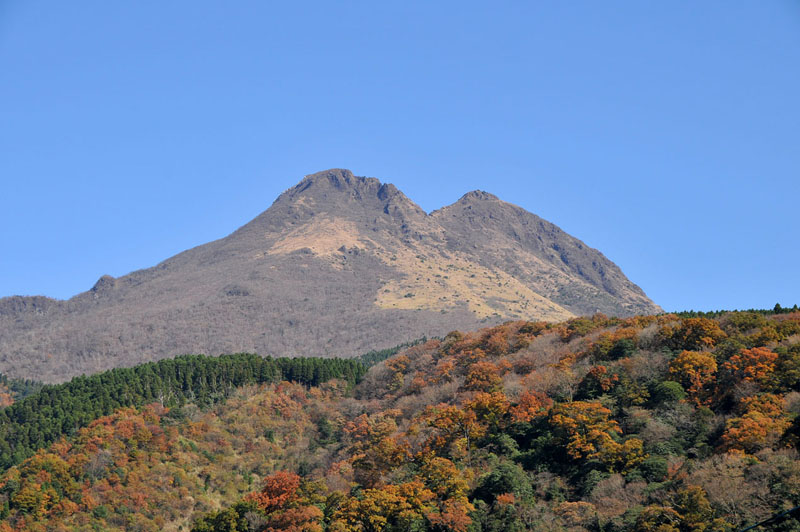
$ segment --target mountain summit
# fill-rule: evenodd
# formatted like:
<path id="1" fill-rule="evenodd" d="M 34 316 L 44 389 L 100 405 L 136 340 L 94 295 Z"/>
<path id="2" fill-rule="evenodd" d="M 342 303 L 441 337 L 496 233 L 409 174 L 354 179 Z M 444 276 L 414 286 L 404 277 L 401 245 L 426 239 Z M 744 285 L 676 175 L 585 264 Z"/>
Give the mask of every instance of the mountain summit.
<path id="1" fill-rule="evenodd" d="M 225 238 L 185 251 L 155 266 L 117 278 L 102 276 L 93 288 L 66 301 L 17 296 L 0 299 L 0 373 L 55 382 L 78 375 L 192 352 L 214 354 L 246 351 L 272 355 L 352 356 L 373 348 L 388 347 L 425 335 L 441 335 L 453 329 L 470 329 L 511 319 L 558 320 L 596 312 L 624 316 L 661 310 L 606 257 L 550 223 L 485 191 L 469 192 L 453 204 L 428 214 L 394 186 L 338 168 L 309 175 L 278 197 L 269 209 Z"/>

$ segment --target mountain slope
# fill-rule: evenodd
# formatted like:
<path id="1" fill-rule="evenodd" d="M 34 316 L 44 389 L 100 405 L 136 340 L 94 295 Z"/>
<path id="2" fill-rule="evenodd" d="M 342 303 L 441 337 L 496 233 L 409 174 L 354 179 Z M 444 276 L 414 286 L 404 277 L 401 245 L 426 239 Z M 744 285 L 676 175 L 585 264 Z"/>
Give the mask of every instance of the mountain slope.
<path id="1" fill-rule="evenodd" d="M 483 264 L 506 271 L 538 293 L 578 314 L 601 312 L 612 314 L 641 313 L 655 307 L 640 288 L 629 281 L 618 267 L 599 252 L 567 234 L 558 227 L 519 207 L 502 201 L 487 192 L 475 191 L 467 194 L 454 204 L 434 212 L 432 216 L 446 230 L 448 249 L 465 251 L 471 246 L 473 255 Z"/>
<path id="2" fill-rule="evenodd" d="M 800 503 L 800 416 L 800 312 L 719 312 L 716 317 L 640 316 L 623 319 L 595 315 L 559 323 L 515 322 L 471 332 L 456 332 L 407 348 L 370 368 L 355 388 L 335 379 L 320 385 L 280 382 L 230 389 L 213 376 L 228 365 L 244 377 L 262 372 L 245 370 L 263 363 L 253 355 L 211 360 L 199 357 L 159 363 L 163 371 L 148 373 L 149 365 L 111 374 L 134 373 L 145 390 L 158 373 L 181 394 L 137 410 L 124 408 L 104 417 L 105 405 L 121 394 L 89 394 L 79 378 L 66 386 L 46 388 L 34 395 L 37 405 L 79 405 L 93 415 L 81 428 L 0 474 L 0 531 L 178 531 L 213 532 L 291 530 L 396 530 L 486 532 L 499 530 L 717 532 L 738 530 Z M 212 388 L 222 383 L 227 399 L 206 407 Z M 344 361 L 317 360 L 318 367 L 347 369 Z M 787 519 L 773 530 L 798 530 L 797 522 Z M 33 408 L 42 423 L 53 422 L 41 407 Z"/>
<path id="3" fill-rule="evenodd" d="M 474 192 L 429 216 L 395 187 L 372 178 L 357 177 L 347 170 L 330 170 L 311 175 L 281 195 L 267 211 L 225 238 L 185 251 L 155 266 L 116 279 L 103 275 L 92 289 L 63 302 L 42 297 L 13 297 L 0 299 L 0 373 L 55 382 L 77 375 L 193 352 L 213 354 L 244 351 L 276 355 L 350 356 L 371 348 L 388 347 L 417 337 L 440 335 L 457 328 L 472 328 L 509 319 L 559 320 L 599 311 L 615 315 L 656 312 L 660 310 L 604 256 L 545 221 L 486 193 Z"/>

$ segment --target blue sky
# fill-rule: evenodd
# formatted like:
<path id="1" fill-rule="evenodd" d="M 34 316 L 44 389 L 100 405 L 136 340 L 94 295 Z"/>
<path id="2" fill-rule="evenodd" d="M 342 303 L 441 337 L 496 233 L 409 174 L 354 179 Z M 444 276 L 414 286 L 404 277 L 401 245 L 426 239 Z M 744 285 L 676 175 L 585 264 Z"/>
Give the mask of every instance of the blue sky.
<path id="1" fill-rule="evenodd" d="M 226 235 L 267 208 L 277 195 L 313 171 L 340 166 L 393 183 L 428 211 L 450 203 L 471 189 L 484 189 L 548 219 L 612 259 L 658 303 L 668 310 L 764 307 L 800 303 L 800 3 L 794 0 L 677 2 L 272 2 L 140 1 L 136 2 L 0 0 L 0 295 L 39 294 L 65 298 L 87 289 L 103 274 L 119 275 L 151 265 L 185 249 Z"/>

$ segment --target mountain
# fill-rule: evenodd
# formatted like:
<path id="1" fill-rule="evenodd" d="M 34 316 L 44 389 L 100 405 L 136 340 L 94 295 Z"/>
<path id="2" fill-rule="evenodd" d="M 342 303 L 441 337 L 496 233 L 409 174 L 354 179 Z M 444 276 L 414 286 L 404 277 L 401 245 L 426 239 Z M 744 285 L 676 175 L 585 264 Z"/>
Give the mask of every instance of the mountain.
<path id="1" fill-rule="evenodd" d="M 470 192 L 452 205 L 428 214 L 392 185 L 373 178 L 356 177 L 349 170 L 333 169 L 308 176 L 280 196 L 269 209 L 225 238 L 188 250 L 155 266 L 117 278 L 103 275 L 91 289 L 64 302 L 40 296 L 0 298 L 0 373 L 58 383 L 76 375 L 170 357 L 189 352 L 213 354 L 247 351 L 268 355 L 351 356 L 373 348 L 393 346 L 407 340 L 516 319 L 557 320 L 598 312 L 621 316 L 659 312 L 659 308 L 606 257 L 543 219 L 483 191 Z"/>

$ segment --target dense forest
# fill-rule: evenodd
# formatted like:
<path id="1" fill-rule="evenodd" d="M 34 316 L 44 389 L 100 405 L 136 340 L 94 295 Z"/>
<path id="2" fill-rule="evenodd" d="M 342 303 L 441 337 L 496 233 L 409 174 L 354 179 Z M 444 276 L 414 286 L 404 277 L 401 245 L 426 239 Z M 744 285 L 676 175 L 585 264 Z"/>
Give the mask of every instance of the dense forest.
<path id="1" fill-rule="evenodd" d="M 0 479 L 1 530 L 345 531 L 503 531 L 507 530 L 680 532 L 737 530 L 800 504 L 800 312 L 728 312 L 711 317 L 666 315 L 618 319 L 598 315 L 560 323 L 514 322 L 471 333 L 456 332 L 403 349 L 373 366 L 354 387 L 359 374 L 343 371 L 325 384 L 295 376 L 296 384 L 271 381 L 227 389 L 216 403 L 212 392 L 188 394 L 186 390 L 172 398 L 158 396 L 100 418 L 10 468 Z M 791 518 L 773 524 L 771 530 L 800 530 L 798 522 Z"/>
<path id="2" fill-rule="evenodd" d="M 31 380 L 10 378 L 0 373 L 0 408 L 8 406 L 21 399 L 38 391 L 42 386 L 42 384 Z"/>
<path id="3" fill-rule="evenodd" d="M 108 415 L 123 407 L 138 407 L 157 401 L 163 406 L 179 406 L 190 402 L 202 407 L 224 398 L 237 388 L 247 385 L 285 380 L 314 386 L 334 378 L 341 379 L 353 385 L 362 377 L 367 368 L 356 360 L 309 358 L 264 358 L 251 354 L 236 354 L 217 357 L 188 355 L 129 368 L 116 369 L 87 377 L 78 377 L 65 384 L 45 386 L 0 411 L 0 470 L 4 470 L 30 456 L 37 450 L 67 435 L 71 435 L 97 418 Z"/>
<path id="4" fill-rule="evenodd" d="M 424 343 L 428 341 L 428 337 L 422 337 L 422 338 L 395 346 L 390 348 L 379 350 L 373 350 L 359 356 L 357 360 L 363 363 L 365 366 L 370 367 L 387 359 L 405 349 Z"/>
<path id="5" fill-rule="evenodd" d="M 754 314 L 758 314 L 766 316 L 771 315 L 797 313 L 800 309 L 796 303 L 793 307 L 784 307 L 779 304 L 781 303 L 777 303 L 772 309 L 752 309 L 732 311 L 730 310 L 696 311 L 692 310 L 679 312 L 675 312 L 674 315 L 683 318 L 703 317 L 706 318 L 716 318 L 725 314 L 729 314 L 733 312 Z"/>

